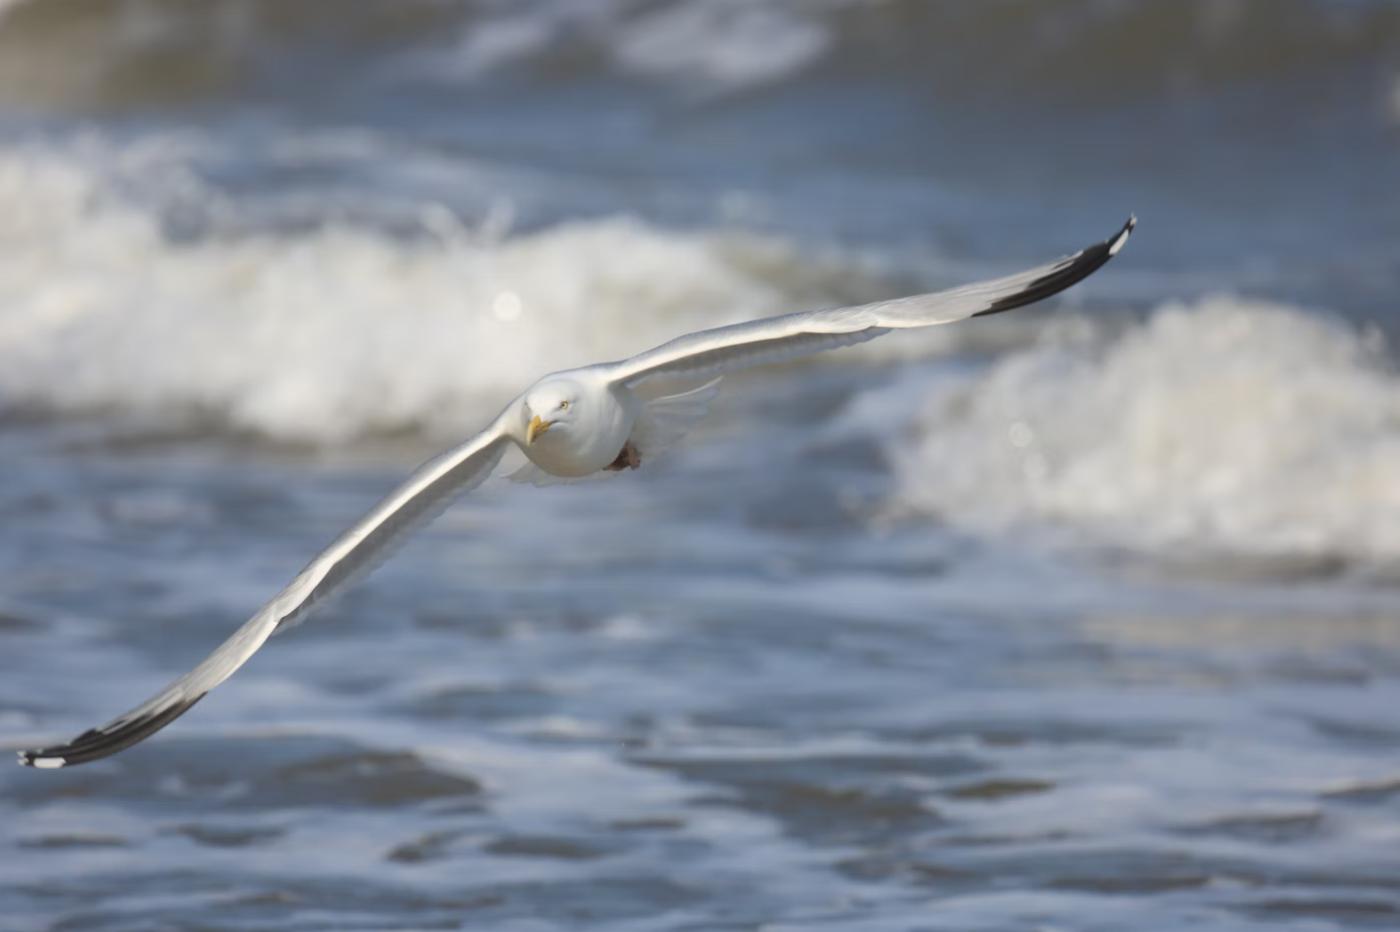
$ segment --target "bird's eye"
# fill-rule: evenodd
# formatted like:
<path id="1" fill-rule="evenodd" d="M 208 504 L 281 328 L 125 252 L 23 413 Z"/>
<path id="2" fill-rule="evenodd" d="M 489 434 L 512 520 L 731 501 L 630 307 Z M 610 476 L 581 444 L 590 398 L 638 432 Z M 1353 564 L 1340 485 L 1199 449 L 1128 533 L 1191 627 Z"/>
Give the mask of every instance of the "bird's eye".
<path id="1" fill-rule="evenodd" d="M 560 402 L 559 406 L 558 406 L 560 410 L 566 410 L 570 407 L 570 402 L 566 400 Z"/>

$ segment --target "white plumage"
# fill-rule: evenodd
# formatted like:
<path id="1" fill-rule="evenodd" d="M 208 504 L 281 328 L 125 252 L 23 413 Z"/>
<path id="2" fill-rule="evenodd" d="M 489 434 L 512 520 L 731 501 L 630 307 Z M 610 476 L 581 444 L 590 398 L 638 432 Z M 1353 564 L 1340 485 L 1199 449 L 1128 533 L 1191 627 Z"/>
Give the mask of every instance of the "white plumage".
<path id="1" fill-rule="evenodd" d="M 1008 310 L 1052 296 L 1093 273 L 1121 249 L 1136 224 L 1132 217 L 1114 237 L 1058 261 L 1014 275 L 941 292 L 852 307 L 796 313 L 692 333 L 627 359 L 547 375 L 508 405 L 481 433 L 423 466 L 318 556 L 288 585 L 199 665 L 142 705 L 62 745 L 20 752 L 21 764 L 54 768 L 95 760 L 124 749 L 167 725 L 242 666 L 274 632 L 295 624 L 385 558 L 394 543 L 438 514 L 453 498 L 481 484 L 492 473 L 510 444 L 521 448 L 530 462 L 511 478 L 539 484 L 588 476 L 606 469 L 634 468 L 677 440 L 705 414 L 723 373 L 871 340 L 895 329 L 930 326 Z"/>

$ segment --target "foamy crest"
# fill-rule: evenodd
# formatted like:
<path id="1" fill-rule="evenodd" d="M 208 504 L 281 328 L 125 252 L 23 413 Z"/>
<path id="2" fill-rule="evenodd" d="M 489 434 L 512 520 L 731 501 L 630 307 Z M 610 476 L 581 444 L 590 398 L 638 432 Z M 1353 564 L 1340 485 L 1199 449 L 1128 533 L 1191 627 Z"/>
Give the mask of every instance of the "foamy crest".
<path id="1" fill-rule="evenodd" d="M 563 47 L 578 46 L 611 68 L 645 78 L 676 81 L 707 92 L 723 92 L 760 85 L 788 77 L 822 57 L 834 43 L 835 26 L 822 17 L 826 10 L 783 3 L 755 3 L 750 0 L 711 0 L 705 3 L 640 8 L 624 0 L 606 0 L 582 5 L 571 0 L 548 0 L 528 6 L 510 6 L 501 14 L 471 21 L 449 59 L 437 63 L 456 75 L 470 77 L 501 67 L 540 59 Z"/>
<path id="2" fill-rule="evenodd" d="M 643 81 L 665 83 L 699 95 L 736 92 L 781 82 L 803 72 L 839 69 L 853 61 L 878 62 L 885 71 L 910 71 L 929 86 L 956 89 L 970 81 L 1022 91 L 1027 81 L 1047 93 L 1056 89 L 1073 94 L 1183 93 L 1242 80 L 1260 80 L 1305 66 L 1320 70 L 1372 61 L 1385 68 L 1391 63 L 1377 51 L 1395 37 L 1399 21 L 1388 3 L 1293 3 L 1281 9 L 1277 0 L 1180 0 L 1171 4 L 1060 0 L 933 4 L 923 0 L 707 0 L 643 3 L 632 0 L 481 0 L 460 20 L 457 40 L 444 55 L 432 50 L 417 61 L 429 71 L 468 80 L 507 66 L 555 76 L 614 72 Z"/>
<path id="3" fill-rule="evenodd" d="M 0 405 L 56 410 L 123 409 L 172 420 L 191 417 L 281 438 L 330 442 L 362 433 L 416 427 L 444 433 L 461 433 L 545 371 L 625 355 L 692 329 L 836 300 L 850 284 L 849 269 L 804 261 L 780 241 L 739 235 L 666 232 L 627 218 L 574 223 L 500 242 L 464 230 L 444 207 L 425 211 L 423 236 L 403 238 L 365 227 L 329 226 L 305 234 L 263 233 L 176 241 L 163 231 L 157 214 L 115 195 L 86 161 L 36 149 L 0 153 Z"/>
<path id="4" fill-rule="evenodd" d="M 1264 556 L 1332 556 L 1385 560 L 1400 557 L 1400 382 L 1376 342 L 1340 323 L 1281 306 L 1217 297 L 1193 306 L 1168 306 L 1122 337 L 1045 345 L 1010 355 L 979 375 L 940 381 L 929 390 L 912 436 L 896 446 L 897 506 L 977 529 L 1058 528 L 1101 542 L 1173 552 L 1215 551 Z"/>
<path id="5" fill-rule="evenodd" d="M 756 5 L 747 0 L 721 0 L 705 4 L 690 4 L 657 10 L 631 23 L 614 48 L 618 61 L 624 68 L 646 75 L 668 75 L 701 80 L 711 89 L 725 90 L 763 84 L 791 75 L 821 57 L 834 42 L 831 26 L 783 7 Z M 696 42 L 696 36 L 705 36 L 707 40 Z"/>
<path id="6" fill-rule="evenodd" d="M 0 100 L 43 108 L 123 107 L 236 97 L 251 88 L 300 100 L 301 90 L 333 84 L 350 96 L 388 80 L 398 94 L 414 94 L 418 77 L 457 84 L 514 69 L 549 84 L 618 77 L 705 97 L 771 85 L 804 73 L 893 75 L 962 100 L 968 90 L 1020 98 L 1028 87 L 1076 100 L 1188 94 L 1306 73 L 1323 82 L 1334 74 L 1373 75 L 1391 70 L 1400 22 L 1392 3 L 1258 0 L 1178 0 L 1172 3 L 1136 3 L 1119 0 L 984 0 L 978 3 L 934 3 L 924 0 L 362 0 L 251 0 L 193 3 L 183 0 L 0 0 Z"/>

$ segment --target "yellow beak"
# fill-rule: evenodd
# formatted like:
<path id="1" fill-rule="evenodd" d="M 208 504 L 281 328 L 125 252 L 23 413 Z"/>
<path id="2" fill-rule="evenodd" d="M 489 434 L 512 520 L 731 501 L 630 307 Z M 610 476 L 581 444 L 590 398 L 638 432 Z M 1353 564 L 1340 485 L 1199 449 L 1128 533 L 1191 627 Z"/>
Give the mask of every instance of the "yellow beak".
<path id="1" fill-rule="evenodd" d="M 538 415 L 535 415 L 529 423 L 527 431 L 527 444 L 532 444 L 538 436 L 546 433 L 553 423 L 542 420 Z"/>

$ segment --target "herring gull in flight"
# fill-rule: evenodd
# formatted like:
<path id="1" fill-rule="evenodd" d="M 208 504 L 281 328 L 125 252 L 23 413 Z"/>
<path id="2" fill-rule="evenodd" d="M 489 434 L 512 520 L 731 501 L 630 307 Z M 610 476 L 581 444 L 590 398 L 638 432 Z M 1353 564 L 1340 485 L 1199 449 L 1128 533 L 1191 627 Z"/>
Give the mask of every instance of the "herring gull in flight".
<path id="1" fill-rule="evenodd" d="M 1050 297 L 1091 275 L 1119 251 L 1136 226 L 1131 217 L 1113 237 L 1057 261 L 1013 275 L 944 291 L 849 307 L 794 313 L 691 333 L 629 358 L 546 375 L 513 401 L 479 434 L 425 464 L 307 565 L 298 576 L 200 664 L 140 706 L 63 744 L 18 752 L 21 764 L 52 769 L 100 759 L 136 744 L 172 722 L 241 667 L 276 632 L 296 624 L 387 556 L 392 545 L 437 515 L 455 497 L 483 483 L 512 444 L 521 449 L 529 462 L 511 477 L 539 484 L 636 467 L 679 437 L 704 415 L 722 374 L 867 341 L 897 329 L 923 327 L 1003 312 Z"/>

